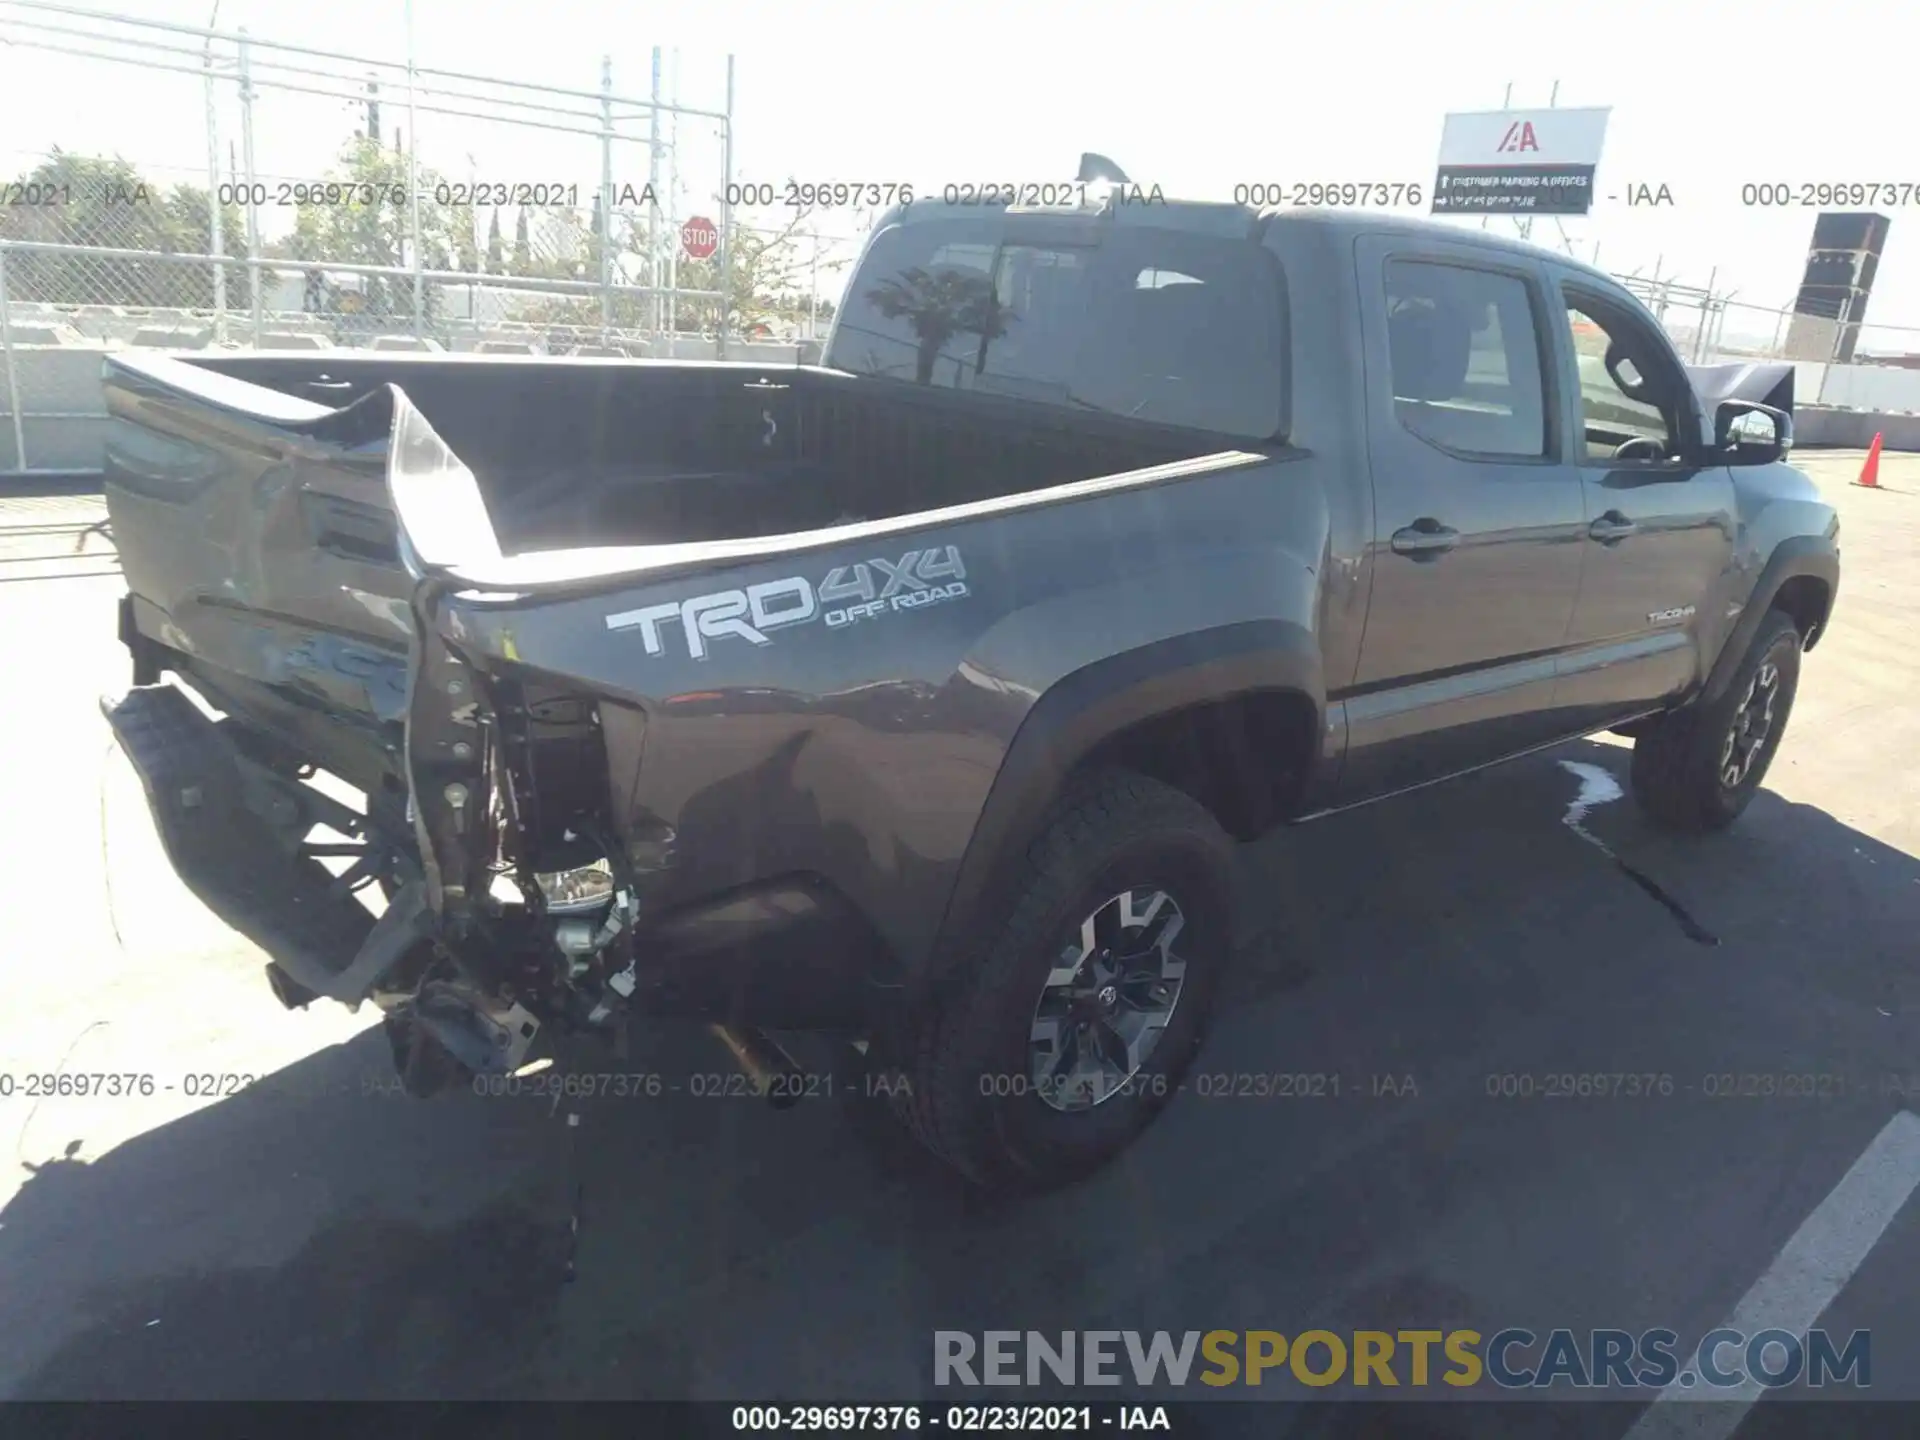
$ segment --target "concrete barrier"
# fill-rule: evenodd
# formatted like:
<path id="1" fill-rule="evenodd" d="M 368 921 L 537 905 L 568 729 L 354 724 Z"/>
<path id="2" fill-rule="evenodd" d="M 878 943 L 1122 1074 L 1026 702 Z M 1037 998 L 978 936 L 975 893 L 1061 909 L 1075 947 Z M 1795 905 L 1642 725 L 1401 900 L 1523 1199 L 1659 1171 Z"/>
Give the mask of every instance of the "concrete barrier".
<path id="1" fill-rule="evenodd" d="M 19 394 L 27 468 L 91 473 L 102 468 L 108 423 L 100 381 L 102 356 L 115 347 L 83 340 L 78 343 L 16 344 L 13 349 L 14 379 Z M 22 469 L 14 453 L 9 393 L 0 383 L 0 469 Z"/>
<path id="2" fill-rule="evenodd" d="M 330 338 L 321 332 L 297 331 L 263 331 L 254 348 L 263 350 L 320 350 L 333 348 Z"/>
<path id="3" fill-rule="evenodd" d="M 73 327 L 57 320 L 13 320 L 9 327 L 10 340 L 16 345 L 42 345 L 85 344 L 85 338 Z"/>
<path id="4" fill-rule="evenodd" d="M 194 328 L 175 326 L 142 325 L 133 331 L 130 340 L 133 346 L 175 349 L 204 349 L 211 338 L 211 328 Z"/>
<path id="5" fill-rule="evenodd" d="M 790 366 L 798 363 L 798 345 L 791 343 L 765 342 L 753 342 L 743 343 L 735 341 L 729 343 L 727 359 L 731 361 L 740 361 L 783 366 Z"/>
<path id="6" fill-rule="evenodd" d="M 821 341 L 745 341 L 735 338 L 729 341 L 727 359 L 734 362 L 744 361 L 767 364 L 788 365 L 818 362 L 823 346 Z M 648 347 L 654 357 L 688 360 L 713 360 L 718 358 L 716 342 L 711 337 L 687 335 L 663 336 Z"/>
<path id="7" fill-rule="evenodd" d="M 23 416 L 72 414 L 105 415 L 100 379 L 103 356 L 113 347 L 83 343 L 79 345 L 18 345 L 14 348 L 15 376 Z M 0 384 L 0 411 L 6 411 L 9 401 L 6 386 Z"/>
<path id="8" fill-rule="evenodd" d="M 384 334 L 373 337 L 368 348 L 376 351 L 441 352 L 445 349 L 438 341 L 430 337 L 419 337 L 407 334 Z"/>
<path id="9" fill-rule="evenodd" d="M 1920 452 L 1920 415 L 1796 406 L 1794 417 L 1795 448 L 1827 448 L 1866 449 L 1876 433 L 1883 435 L 1883 449 L 1892 451 Z"/>
<path id="10" fill-rule="evenodd" d="M 106 443 L 111 420 L 104 415 L 39 416 L 27 413 L 21 425 L 29 468 L 40 471 L 57 471 L 75 474 L 98 474 L 103 468 Z M 10 417 L 0 413 L 0 471 L 21 469 L 13 452 L 13 433 Z"/>
<path id="11" fill-rule="evenodd" d="M 1890 366 L 1834 365 L 1827 367 L 1823 383 L 1817 393 L 1807 397 L 1826 407 L 1894 413 L 1920 412 L 1920 371 Z"/>

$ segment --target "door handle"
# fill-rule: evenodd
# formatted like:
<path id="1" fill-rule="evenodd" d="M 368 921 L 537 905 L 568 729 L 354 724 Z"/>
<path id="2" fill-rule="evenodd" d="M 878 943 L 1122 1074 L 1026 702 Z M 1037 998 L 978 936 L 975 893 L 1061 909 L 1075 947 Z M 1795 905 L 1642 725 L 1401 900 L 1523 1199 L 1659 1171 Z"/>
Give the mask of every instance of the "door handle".
<path id="1" fill-rule="evenodd" d="M 1610 510 L 1592 522 L 1587 533 L 1594 539 L 1604 544 L 1612 544 L 1637 532 L 1638 524 L 1617 510 Z"/>
<path id="2" fill-rule="evenodd" d="M 1428 518 L 1422 518 L 1411 526 L 1395 531 L 1391 538 L 1391 547 L 1394 553 L 1412 558 L 1417 561 L 1433 559 L 1455 547 L 1459 540 L 1459 532 Z"/>

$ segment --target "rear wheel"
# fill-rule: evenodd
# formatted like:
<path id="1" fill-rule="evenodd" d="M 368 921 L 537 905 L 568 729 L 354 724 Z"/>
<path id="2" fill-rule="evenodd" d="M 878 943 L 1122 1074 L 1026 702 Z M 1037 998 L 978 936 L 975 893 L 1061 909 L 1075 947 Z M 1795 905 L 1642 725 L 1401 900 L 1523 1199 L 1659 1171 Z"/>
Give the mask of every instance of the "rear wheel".
<path id="1" fill-rule="evenodd" d="M 1023 878 L 1004 920 L 969 946 L 960 969 L 918 1034 L 907 1063 L 906 1118 L 923 1141 L 978 1184 L 1030 1190 L 1064 1183 L 1094 1170 L 1133 1140 L 1169 1102 L 1201 1042 L 1211 1002 L 1231 951 L 1233 845 L 1210 814 L 1184 793 L 1140 776 L 1119 772 L 1094 781 L 1067 800 L 1024 855 Z"/>
<path id="2" fill-rule="evenodd" d="M 1699 833 L 1726 828 L 1743 812 L 1758 789 L 1782 738 L 1797 688 L 1802 639 L 1791 617 L 1774 609 L 1765 615 L 1746 656 L 1725 692 L 1715 702 L 1674 712 L 1637 737 L 1631 771 L 1632 792 L 1645 813 L 1660 827 L 1682 833 Z"/>

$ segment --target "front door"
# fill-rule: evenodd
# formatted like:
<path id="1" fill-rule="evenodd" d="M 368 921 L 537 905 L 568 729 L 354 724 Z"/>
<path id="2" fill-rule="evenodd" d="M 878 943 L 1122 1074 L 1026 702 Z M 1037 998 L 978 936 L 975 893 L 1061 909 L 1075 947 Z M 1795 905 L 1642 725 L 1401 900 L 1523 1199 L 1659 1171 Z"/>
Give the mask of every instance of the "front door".
<path id="1" fill-rule="evenodd" d="M 1569 725 L 1593 729 L 1655 707 L 1701 680 L 1701 625 L 1714 634 L 1721 621 L 1704 613 L 1720 576 L 1732 558 L 1736 524 L 1734 482 L 1725 464 L 1706 464 L 1692 384 L 1658 327 L 1631 298 L 1587 277 L 1564 272 L 1555 278 L 1563 384 L 1575 421 L 1573 451 L 1590 519 L 1581 587 L 1567 651 L 1561 658 L 1557 704 Z"/>

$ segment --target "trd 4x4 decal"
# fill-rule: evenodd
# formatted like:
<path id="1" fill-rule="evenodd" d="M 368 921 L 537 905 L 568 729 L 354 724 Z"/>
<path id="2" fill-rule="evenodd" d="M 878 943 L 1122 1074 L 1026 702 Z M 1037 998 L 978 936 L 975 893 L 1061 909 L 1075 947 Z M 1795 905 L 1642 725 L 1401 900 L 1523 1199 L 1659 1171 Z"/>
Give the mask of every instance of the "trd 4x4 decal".
<path id="1" fill-rule="evenodd" d="M 647 655 L 665 654 L 667 629 L 676 627 L 683 633 L 690 658 L 707 659 L 710 641 L 733 635 L 759 646 L 771 643 L 770 632 L 819 619 L 830 628 L 839 628 L 898 611 L 911 610 L 966 596 L 965 567 L 956 546 L 908 551 L 896 561 L 876 559 L 834 567 L 817 585 L 805 577 L 795 576 L 607 615 L 608 630 L 639 630 Z"/>

